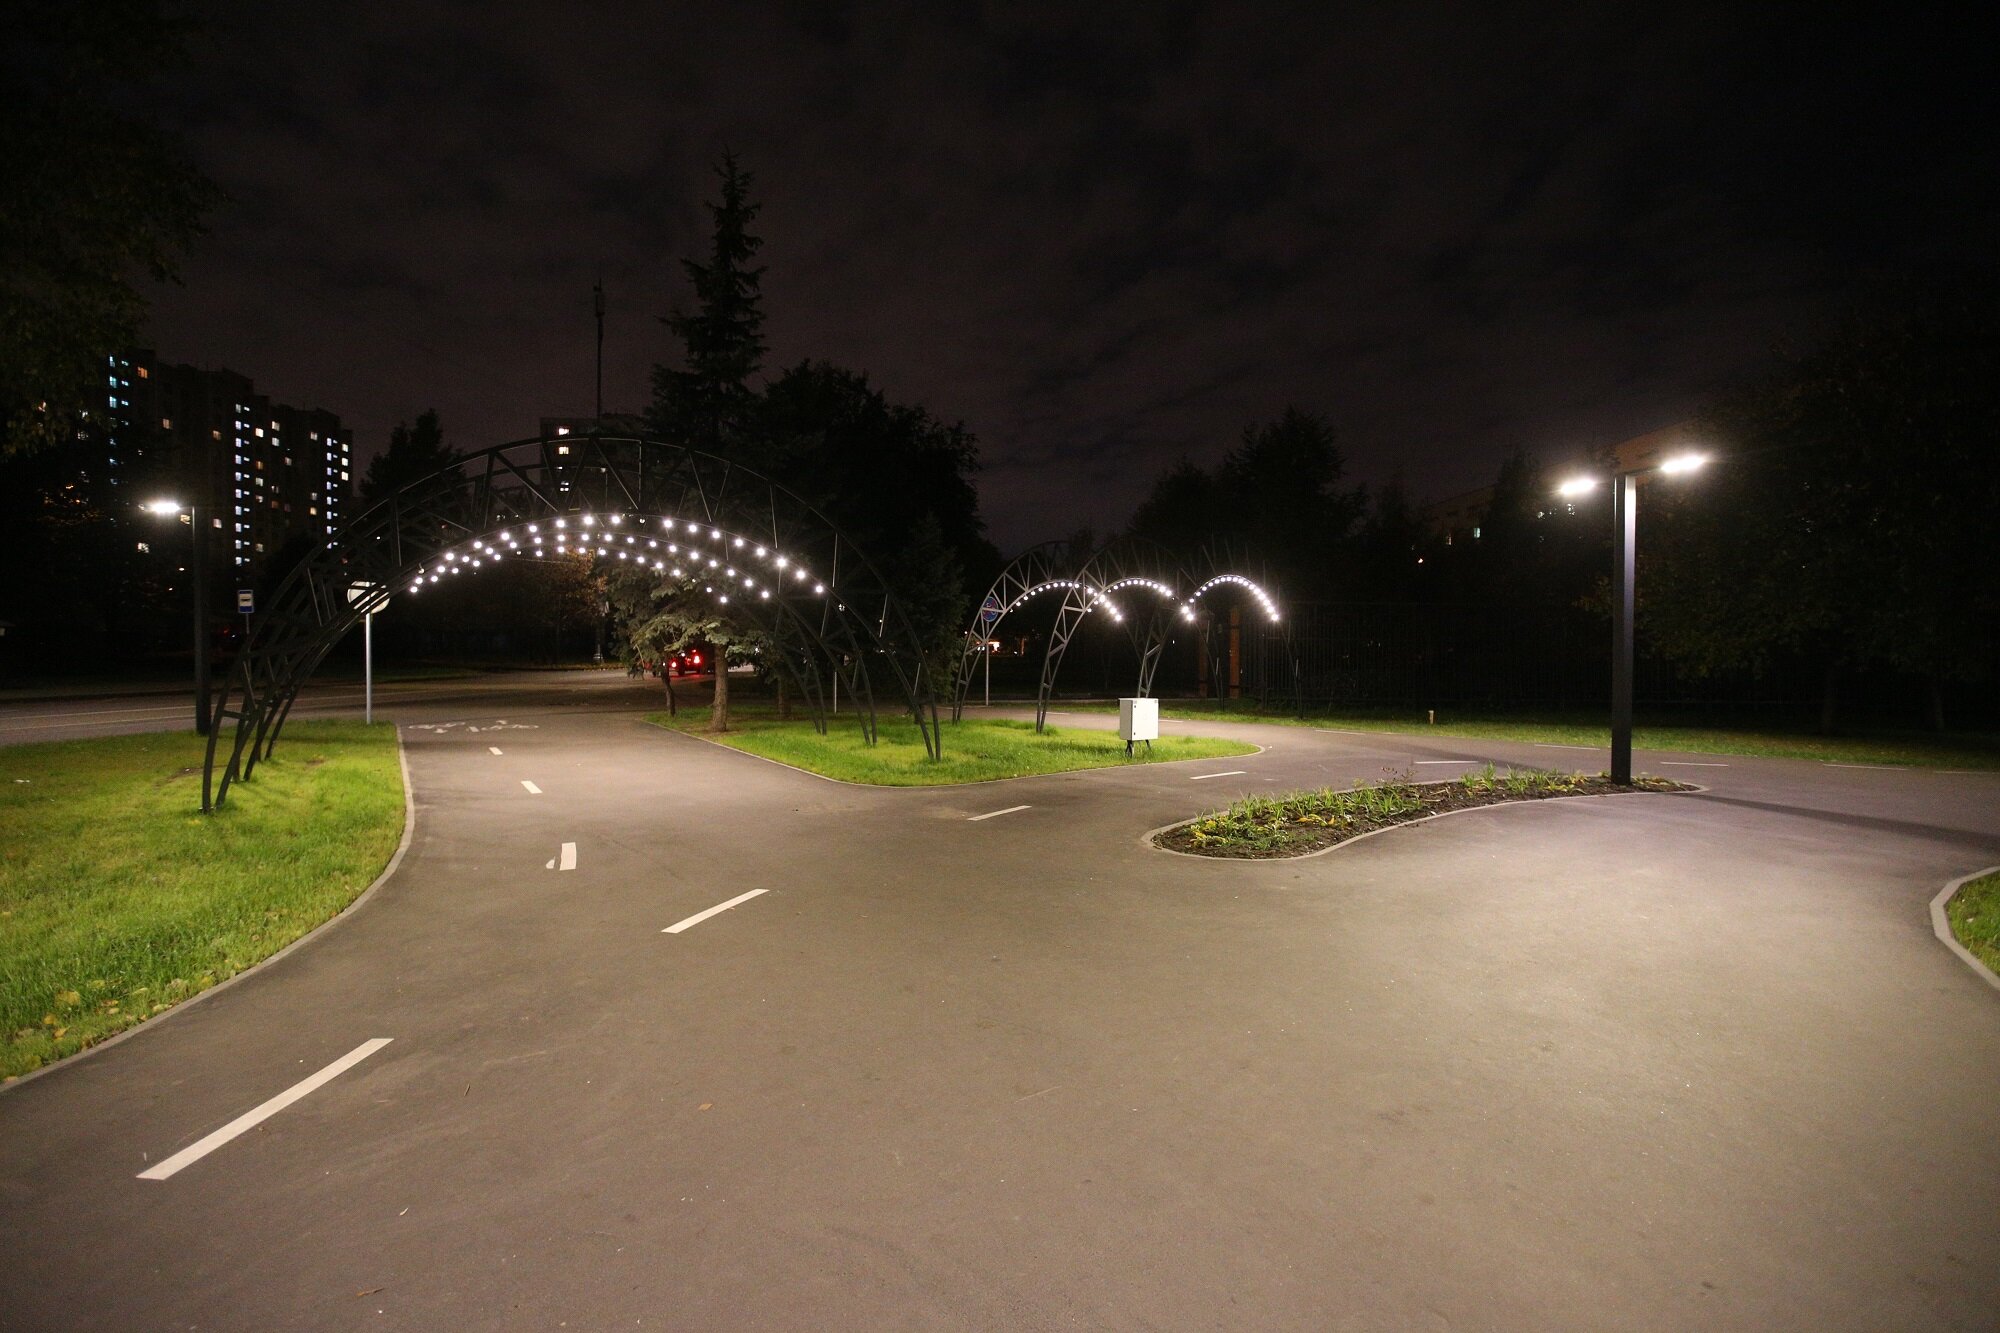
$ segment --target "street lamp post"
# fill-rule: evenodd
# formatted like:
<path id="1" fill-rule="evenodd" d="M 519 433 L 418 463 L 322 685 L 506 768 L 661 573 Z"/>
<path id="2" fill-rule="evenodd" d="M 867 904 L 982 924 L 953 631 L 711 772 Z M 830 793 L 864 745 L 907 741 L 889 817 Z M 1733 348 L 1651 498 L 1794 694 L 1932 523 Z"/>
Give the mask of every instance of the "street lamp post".
<path id="1" fill-rule="evenodd" d="M 176 516 L 185 513 L 191 528 L 191 564 L 193 603 L 193 641 L 195 684 L 195 727 L 197 734 L 207 736 L 211 730 L 206 581 L 207 544 L 202 515 L 202 506 L 197 502 L 185 506 L 173 499 L 157 499 L 143 506 L 149 512 L 163 516 Z"/>
<path id="2" fill-rule="evenodd" d="M 1635 596 L 1636 588 L 1636 517 L 1639 477 L 1655 472 L 1672 475 L 1694 471 L 1707 461 L 1705 455 L 1692 453 L 1673 456 L 1654 466 L 1618 471 L 1611 475 L 1614 536 L 1613 618 L 1610 780 L 1621 786 L 1632 782 L 1632 754 Z M 1597 476 L 1580 476 L 1561 483 L 1557 493 L 1566 498 L 1575 498 L 1595 489 L 1603 479 Z"/>

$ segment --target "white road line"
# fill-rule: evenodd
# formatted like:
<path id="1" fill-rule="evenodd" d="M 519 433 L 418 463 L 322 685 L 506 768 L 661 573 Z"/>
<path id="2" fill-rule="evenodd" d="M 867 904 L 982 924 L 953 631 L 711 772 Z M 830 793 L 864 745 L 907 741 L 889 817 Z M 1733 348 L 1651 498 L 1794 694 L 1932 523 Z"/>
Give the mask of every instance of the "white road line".
<path id="1" fill-rule="evenodd" d="M 1837 763 L 1823 760 L 1824 766 L 1840 768 L 1876 771 L 1907 771 L 1907 766 L 1876 765 Z"/>
<path id="2" fill-rule="evenodd" d="M 489 746 L 490 753 L 496 756 L 502 755 L 503 752 L 500 747 L 494 746 Z"/>
<path id="3" fill-rule="evenodd" d="M 1559 748 L 1575 750 L 1588 750 L 1593 751 L 1606 749 L 1606 746 L 1589 746 L 1554 743 L 1532 743 L 1540 748 Z"/>
<path id="4" fill-rule="evenodd" d="M 577 858 L 576 846 L 575 842 L 566 842 L 561 844 L 559 869 L 566 871 L 575 870 Z"/>
<path id="5" fill-rule="evenodd" d="M 141 1179 L 165 1180 L 312 1092 L 390 1043 L 392 1038 L 373 1038 L 319 1071 L 137 1176 Z"/>
<path id="6" fill-rule="evenodd" d="M 542 790 L 534 782 L 527 780 L 521 780 L 521 784 L 529 794 L 542 794 Z"/>
<path id="7" fill-rule="evenodd" d="M 1722 762 L 1682 761 L 1657 761 L 1662 766 L 1711 767 L 1727 767 L 1732 765 Z"/>
<path id="8" fill-rule="evenodd" d="M 1232 770 L 1223 772 L 1194 775 L 1190 775 L 1190 780 L 1203 780 L 1228 776 L 1235 776 L 1246 775 L 1244 770 Z"/>
<path id="9" fill-rule="evenodd" d="M 968 822 L 977 822 L 1012 813 L 1033 808 L 1029 805 L 1023 804 L 968 817 Z"/>
<path id="10" fill-rule="evenodd" d="M 679 933 L 707 919 L 768 892 L 762 888 L 752 890 L 684 919 L 677 923 L 663 929 L 661 933 Z"/>

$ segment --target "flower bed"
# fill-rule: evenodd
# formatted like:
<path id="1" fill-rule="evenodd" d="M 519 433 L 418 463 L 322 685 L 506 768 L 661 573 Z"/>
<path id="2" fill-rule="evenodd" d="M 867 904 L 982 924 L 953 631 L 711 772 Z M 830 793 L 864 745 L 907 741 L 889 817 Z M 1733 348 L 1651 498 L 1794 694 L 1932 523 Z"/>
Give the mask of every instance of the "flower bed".
<path id="1" fill-rule="evenodd" d="M 1454 780 L 1419 784 L 1406 776 L 1344 790 L 1326 788 L 1274 796 L 1250 796 L 1221 811 L 1171 827 L 1156 836 L 1155 844 L 1165 849 L 1199 855 L 1244 859 L 1296 857 L 1329 848 L 1367 833 L 1453 811 L 1526 800 L 1646 792 L 1686 792 L 1696 788 L 1670 780 L 1641 776 L 1628 786 L 1613 783 L 1605 775 L 1568 774 L 1537 770 L 1498 772 L 1490 765 Z"/>

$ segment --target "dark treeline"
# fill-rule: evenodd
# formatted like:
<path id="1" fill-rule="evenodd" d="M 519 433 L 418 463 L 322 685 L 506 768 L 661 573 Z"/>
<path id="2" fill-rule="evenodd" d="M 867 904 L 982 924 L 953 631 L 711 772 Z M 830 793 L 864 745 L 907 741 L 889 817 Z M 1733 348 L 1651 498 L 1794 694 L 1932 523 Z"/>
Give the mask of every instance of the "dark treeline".
<path id="1" fill-rule="evenodd" d="M 732 156 L 717 166 L 719 195 L 711 207 L 713 244 L 705 259 L 682 261 L 694 303 L 661 319 L 678 344 L 677 360 L 656 366 L 648 423 L 656 433 L 724 457 L 776 479 L 821 510 L 876 562 L 924 641 L 942 662 L 968 611 L 970 584 L 986 577 L 999 561 L 979 516 L 976 489 L 977 443 L 962 425 L 937 419 L 921 406 L 893 403 L 860 372 L 820 360 L 806 360 L 758 383 L 766 355 L 761 267 L 753 262 L 762 242 L 753 230 L 759 207 L 751 198 L 752 178 Z M 687 583 L 637 570 L 621 570 L 606 577 L 606 594 L 618 648 L 649 660 L 696 641 L 711 643 L 734 661 L 757 661 L 762 642 L 757 631 Z M 726 677 L 719 678 L 717 726 L 727 725 Z"/>
<path id="2" fill-rule="evenodd" d="M 1685 431 L 1713 462 L 1689 478 L 1645 477 L 1639 507 L 1641 700 L 1705 704 L 1709 712 L 1811 709 L 1824 729 L 1860 712 L 1885 720 L 1991 723 L 1990 690 L 2000 676 L 2000 570 L 1991 554 L 2000 493 L 2000 327 L 1992 285 L 1965 281 L 1948 295 L 1886 301 L 1715 399 Z M 1483 509 L 1451 533 L 1424 521 L 1399 483 L 1368 492 L 1348 482 L 1333 428 L 1325 418 L 1293 409 L 1252 429 L 1212 467 L 1183 461 L 1160 475 L 1129 529 L 1187 554 L 1220 541 L 1261 558 L 1295 610 L 1292 628 L 1310 697 L 1340 705 L 1584 705 L 1604 700 L 1612 535 L 1607 492 L 1560 500 L 1554 486 L 1571 471 L 1611 469 L 1610 454 L 1553 469 L 1516 452 L 1502 466 Z"/>

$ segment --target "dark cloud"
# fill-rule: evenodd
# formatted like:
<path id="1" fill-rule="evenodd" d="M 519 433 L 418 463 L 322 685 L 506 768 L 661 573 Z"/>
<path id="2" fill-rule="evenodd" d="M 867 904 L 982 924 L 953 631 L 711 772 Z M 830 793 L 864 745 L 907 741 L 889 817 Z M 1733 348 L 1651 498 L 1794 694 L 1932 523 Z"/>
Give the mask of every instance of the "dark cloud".
<path id="1" fill-rule="evenodd" d="M 1480 483 L 1514 443 L 1552 453 L 1657 427 L 1881 275 L 1986 252 L 1994 223 L 1991 83 L 1947 15 L 1796 23 L 1775 8 L 890 5 L 314 4 L 206 0 L 194 65 L 172 76 L 167 110 L 235 199 L 152 322 L 163 354 L 240 368 L 279 396 L 338 409 L 372 449 L 392 424 L 434 404 L 461 445 L 519 437 L 542 415 L 587 411 L 591 389 L 590 283 L 602 272 L 611 298 L 605 381 L 613 407 L 636 408 L 669 344 L 655 317 L 684 297 L 677 258 L 702 249 L 711 161 L 732 148 L 758 173 L 773 366 L 824 356 L 974 428 L 985 445 L 984 503 L 1003 545 L 1124 518 L 1154 472 L 1181 454 L 1206 459 L 1290 402 L 1324 411 L 1342 428 L 1356 473 L 1438 495 Z"/>

